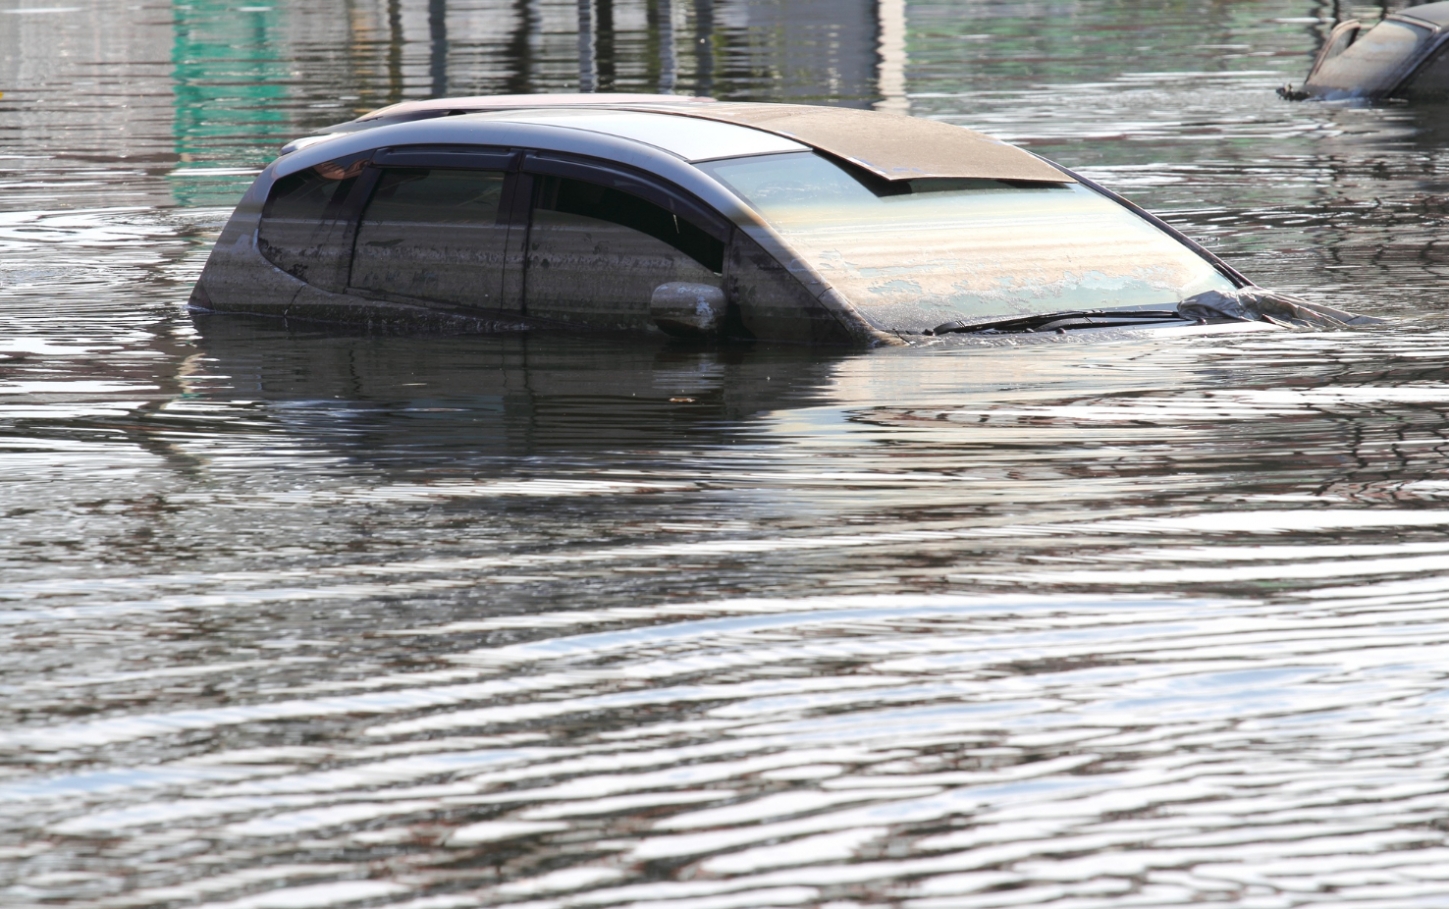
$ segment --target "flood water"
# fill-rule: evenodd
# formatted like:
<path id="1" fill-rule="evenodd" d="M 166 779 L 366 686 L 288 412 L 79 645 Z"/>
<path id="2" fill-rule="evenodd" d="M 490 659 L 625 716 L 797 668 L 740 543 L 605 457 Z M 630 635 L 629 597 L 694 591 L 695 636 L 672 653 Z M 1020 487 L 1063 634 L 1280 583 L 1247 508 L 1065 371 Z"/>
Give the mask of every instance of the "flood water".
<path id="1" fill-rule="evenodd" d="M 1273 88 L 1301 79 L 1334 14 L 1333 3 L 1233 0 L 979 2 L 775 0 L 349 0 L 337 3 L 0 0 L 0 903 L 18 906 L 446 909 L 475 906 L 713 909 L 787 907 L 1449 906 L 1449 247 L 1449 110 L 1282 103 Z M 390 101 L 440 94 L 575 90 L 580 86 L 879 106 L 975 127 L 1061 161 L 1164 215 L 1262 284 L 1395 321 L 1374 329 L 978 349 L 955 345 L 857 352 L 770 348 L 709 350 L 569 337 L 392 337 L 186 313 L 184 300 L 232 204 L 282 141 Z"/>

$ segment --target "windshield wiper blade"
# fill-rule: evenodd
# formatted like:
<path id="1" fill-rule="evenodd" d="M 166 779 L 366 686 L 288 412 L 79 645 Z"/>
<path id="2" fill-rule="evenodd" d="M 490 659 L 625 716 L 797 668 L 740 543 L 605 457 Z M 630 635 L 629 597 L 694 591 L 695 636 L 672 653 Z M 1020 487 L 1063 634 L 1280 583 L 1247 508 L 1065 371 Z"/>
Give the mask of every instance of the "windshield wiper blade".
<path id="1" fill-rule="evenodd" d="M 1072 310 L 984 322 L 970 323 L 955 321 L 938 326 L 929 333 L 936 335 L 955 333 L 1029 333 L 1039 331 L 1060 331 L 1090 328 L 1125 327 L 1168 321 L 1193 321 L 1175 310 Z"/>

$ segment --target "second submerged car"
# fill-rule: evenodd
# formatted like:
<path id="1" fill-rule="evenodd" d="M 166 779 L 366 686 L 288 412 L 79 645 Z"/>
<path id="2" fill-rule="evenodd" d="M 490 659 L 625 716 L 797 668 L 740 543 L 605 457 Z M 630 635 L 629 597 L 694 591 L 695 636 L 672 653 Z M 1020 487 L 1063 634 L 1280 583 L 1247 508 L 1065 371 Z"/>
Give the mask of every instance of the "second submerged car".
<path id="1" fill-rule="evenodd" d="M 451 99 L 393 106 L 295 144 L 256 179 L 220 237 L 190 300 L 196 309 L 269 314 L 301 319 L 496 330 L 545 328 L 865 345 L 960 333 L 1066 332 L 1082 329 L 1340 324 L 1353 316 L 1272 296 L 1153 216 L 1060 166 L 970 130 L 928 120 L 852 109 L 652 97 L 593 96 Z"/>
<path id="2" fill-rule="evenodd" d="M 1364 100 L 1449 101 L 1449 1 L 1407 8 L 1390 14 L 1376 25 L 1366 27 L 1357 19 L 1338 24 L 1320 49 L 1301 88 L 1282 87 L 1278 94 L 1290 100 Z"/>

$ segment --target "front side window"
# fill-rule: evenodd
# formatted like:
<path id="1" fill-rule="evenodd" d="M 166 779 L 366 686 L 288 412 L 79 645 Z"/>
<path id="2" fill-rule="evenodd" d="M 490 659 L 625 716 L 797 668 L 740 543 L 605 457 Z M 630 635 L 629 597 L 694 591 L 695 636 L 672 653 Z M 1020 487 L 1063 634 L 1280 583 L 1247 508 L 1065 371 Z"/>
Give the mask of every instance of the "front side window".
<path id="1" fill-rule="evenodd" d="M 525 307 L 529 315 L 566 322 L 581 322 L 631 331 L 652 326 L 649 304 L 656 289 L 673 281 L 721 286 L 725 245 L 688 220 L 645 199 L 600 183 L 555 176 L 536 176 L 525 273 Z"/>
<path id="2" fill-rule="evenodd" d="M 1207 290 L 1232 291 L 1235 285 L 1198 254 L 1120 204 L 1079 184 L 1016 184 L 987 180 L 923 180 L 873 189 L 827 158 L 809 152 L 735 159 L 699 164 L 750 203 L 817 272 L 874 323 L 889 330 L 923 331 L 957 319 L 969 321 L 1066 310 L 1136 306 L 1169 308 L 1187 297 Z"/>
<path id="3" fill-rule="evenodd" d="M 537 209 L 613 223 L 654 238 L 675 248 L 716 274 L 722 271 L 724 244 L 691 222 L 639 197 L 614 188 L 579 180 L 546 176 L 541 182 Z"/>
<path id="4" fill-rule="evenodd" d="M 351 278 L 352 287 L 386 295 L 452 303 L 490 309 L 516 308 L 516 301 L 503 301 L 502 294 L 508 224 L 499 222 L 499 211 L 505 177 L 501 171 L 407 167 L 383 169 L 358 228 Z"/>

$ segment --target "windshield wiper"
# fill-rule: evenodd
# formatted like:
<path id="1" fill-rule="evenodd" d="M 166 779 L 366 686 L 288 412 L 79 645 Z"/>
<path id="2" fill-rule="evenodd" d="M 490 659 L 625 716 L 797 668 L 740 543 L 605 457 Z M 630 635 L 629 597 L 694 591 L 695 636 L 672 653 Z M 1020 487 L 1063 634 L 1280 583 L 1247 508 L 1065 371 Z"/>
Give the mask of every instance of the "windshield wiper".
<path id="1" fill-rule="evenodd" d="M 961 333 L 1003 334 L 1050 331 L 1063 334 L 1069 330 L 1095 328 L 1122 328 L 1169 322 L 1208 323 L 1261 321 L 1282 327 L 1328 328 L 1379 323 L 1384 320 L 1354 314 L 1251 286 L 1228 292 L 1211 290 L 1198 293 L 1179 302 L 1174 309 L 1140 310 L 1121 309 L 1105 310 L 1070 310 L 973 323 L 959 320 L 946 323 L 924 333 L 930 335 Z"/>
<path id="2" fill-rule="evenodd" d="M 1195 321 L 1175 310 L 1072 310 L 984 322 L 968 323 L 958 320 L 938 326 L 929 333 L 936 335 L 955 333 L 1029 333 L 1041 331 L 1064 332 L 1068 330 L 1091 328 L 1127 327 L 1169 321 Z"/>

